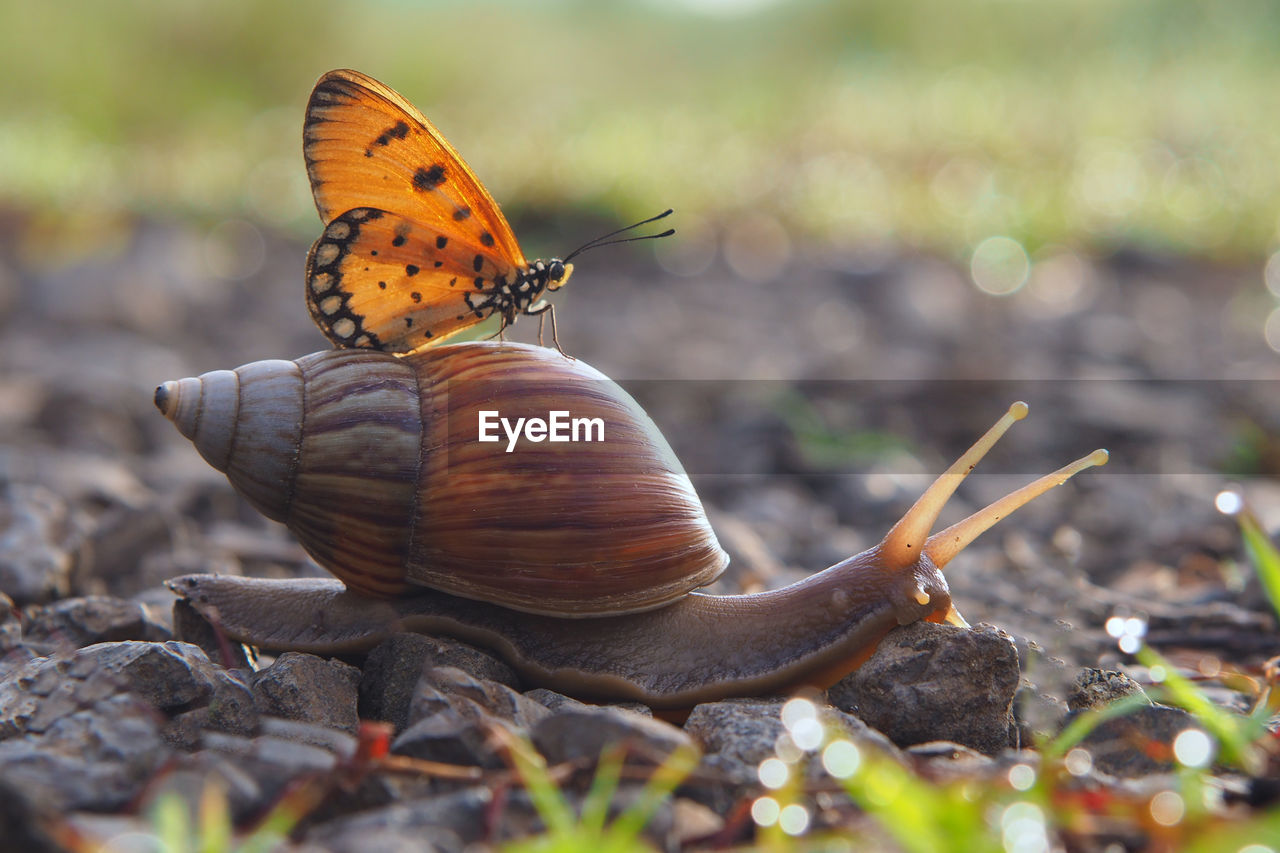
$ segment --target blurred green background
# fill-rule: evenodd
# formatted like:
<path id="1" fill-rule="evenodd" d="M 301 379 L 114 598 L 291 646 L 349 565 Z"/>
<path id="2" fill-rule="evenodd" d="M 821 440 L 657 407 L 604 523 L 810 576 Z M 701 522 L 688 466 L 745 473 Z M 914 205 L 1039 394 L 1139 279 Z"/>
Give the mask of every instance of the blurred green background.
<path id="1" fill-rule="evenodd" d="M 29 3 L 3 0 L 0 63 L 8 83 L 0 94 L 0 205 L 91 232 L 120 213 L 214 221 L 235 215 L 311 238 L 317 227 L 300 156 L 301 113 L 313 81 L 330 67 L 355 67 L 385 81 L 418 105 L 454 142 L 513 218 L 569 211 L 629 220 L 672 205 L 686 224 L 763 217 L 801 245 L 914 247 L 964 257 L 986 237 L 1008 236 L 1031 252 L 1051 243 L 1102 251 L 1121 244 L 1228 260 L 1265 259 L 1280 241 L 1280 6 L 1268 0 L 1204 3 L 1187 0 L 866 0 L 662 0 L 534 2 L 194 2 Z"/>

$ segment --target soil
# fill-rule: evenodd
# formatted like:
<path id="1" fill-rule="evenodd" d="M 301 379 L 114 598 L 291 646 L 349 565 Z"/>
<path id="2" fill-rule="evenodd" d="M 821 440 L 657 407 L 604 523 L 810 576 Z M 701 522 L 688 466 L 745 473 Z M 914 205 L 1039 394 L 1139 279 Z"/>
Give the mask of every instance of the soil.
<path id="1" fill-rule="evenodd" d="M 961 263 L 913 252 L 798 250 L 765 279 L 738 272 L 713 255 L 704 267 L 676 249 L 658 267 L 615 249 L 587 255 L 556 302 L 559 341 L 565 351 L 619 380 L 646 406 L 684 462 L 734 563 L 718 589 L 779 586 L 869 546 L 892 524 L 923 487 L 1017 398 L 1031 403 L 1031 416 L 1012 430 L 959 493 L 941 520 L 948 524 L 1016 486 L 1101 446 L 1111 451 L 1111 464 L 1082 474 L 990 531 L 946 570 L 955 599 L 966 619 L 998 626 L 1016 638 L 1027 683 L 1019 716 L 1030 733 L 1051 730 L 1062 718 L 1068 686 L 1084 666 L 1122 669 L 1144 684 L 1148 673 L 1118 648 L 1105 626 L 1114 615 L 1141 618 L 1149 642 L 1230 704 L 1248 702 L 1213 676 L 1229 669 L 1260 678 L 1264 661 L 1280 653 L 1276 620 L 1243 553 L 1235 521 L 1214 508 L 1219 492 L 1237 487 L 1270 532 L 1280 525 L 1280 357 L 1265 344 L 1261 323 L 1276 301 L 1265 290 L 1260 265 L 1231 266 L 1129 251 L 1092 256 L 1065 250 L 1037 255 L 1028 283 L 1008 297 L 979 292 Z M 258 518 L 155 410 L 151 396 L 162 381 L 268 358 L 290 358 L 327 347 L 302 306 L 303 244 L 241 223 L 200 228 L 137 220 L 82 234 L 48 231 L 37 219 L 10 213 L 0 238 L 0 483 L 42 486 L 53 507 L 41 516 L 29 491 L 18 502 L 46 521 L 45 545 L 70 555 L 67 578 L 42 590 L 3 589 L 22 606 L 74 595 L 107 594 L 169 608 L 163 578 L 190 571 L 219 569 L 271 575 L 318 573 L 281 527 Z M 526 317 L 508 335 L 536 342 L 538 323 Z"/>

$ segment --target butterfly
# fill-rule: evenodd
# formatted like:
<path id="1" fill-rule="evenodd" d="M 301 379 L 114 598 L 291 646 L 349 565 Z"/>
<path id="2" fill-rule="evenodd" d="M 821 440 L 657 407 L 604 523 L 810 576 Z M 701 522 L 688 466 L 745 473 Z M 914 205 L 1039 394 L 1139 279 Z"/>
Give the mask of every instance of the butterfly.
<path id="1" fill-rule="evenodd" d="M 435 344 L 498 314 L 501 334 L 521 313 L 540 317 L 548 311 L 557 348 L 553 307 L 543 296 L 564 286 L 574 270 L 570 260 L 582 251 L 611 243 L 668 236 L 673 232 L 615 240 L 609 238 L 669 215 L 672 210 L 591 241 L 563 259 L 527 261 L 502 211 L 480 180 L 446 139 L 411 103 L 391 88 L 360 72 L 336 69 L 321 76 L 310 96 L 304 120 L 304 157 L 317 209 L 326 227 L 307 255 L 306 296 L 310 313 L 325 335 L 338 347 L 408 352 Z"/>

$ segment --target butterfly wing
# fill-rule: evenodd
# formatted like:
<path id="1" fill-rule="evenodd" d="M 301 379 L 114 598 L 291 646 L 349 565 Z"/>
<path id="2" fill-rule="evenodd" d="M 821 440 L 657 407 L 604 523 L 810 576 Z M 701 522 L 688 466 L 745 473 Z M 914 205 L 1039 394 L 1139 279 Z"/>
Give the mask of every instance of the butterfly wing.
<path id="1" fill-rule="evenodd" d="M 304 124 L 304 155 L 318 212 L 328 227 L 340 222 L 335 237 L 327 232 L 314 246 L 308 260 L 308 304 L 325 334 L 341 346 L 370 346 L 399 351 L 423 345 L 480 321 L 487 313 L 470 308 L 475 298 L 463 299 L 458 289 L 482 274 L 489 290 L 497 279 L 512 280 L 527 263 L 500 208 L 469 167 L 436 128 L 401 95 L 372 78 L 353 70 L 333 70 L 319 79 L 309 101 Z M 372 209 L 380 214 L 343 220 L 347 214 Z M 398 302 L 396 298 L 415 293 L 423 300 Z M 415 281 L 405 270 L 418 269 Z"/>
<path id="2" fill-rule="evenodd" d="M 370 208 L 356 208 L 336 217 L 310 251 L 307 261 L 307 304 L 319 328 L 339 347 L 369 347 L 402 353 L 437 342 L 481 321 L 500 307 L 495 279 L 501 273 L 492 256 L 479 251 L 467 241 L 396 213 Z"/>

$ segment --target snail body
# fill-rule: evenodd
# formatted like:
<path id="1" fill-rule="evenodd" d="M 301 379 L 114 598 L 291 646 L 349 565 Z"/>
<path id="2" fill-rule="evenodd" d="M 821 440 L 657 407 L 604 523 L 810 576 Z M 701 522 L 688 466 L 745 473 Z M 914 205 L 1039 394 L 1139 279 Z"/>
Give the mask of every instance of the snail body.
<path id="1" fill-rule="evenodd" d="M 800 685 L 828 686 L 859 666 L 891 628 L 921 620 L 962 622 L 940 569 L 981 532 L 1024 503 L 1106 457 L 1100 450 L 1028 485 L 942 532 L 928 534 L 957 484 L 1027 407 L 1018 403 L 927 490 L 877 546 L 788 587 L 749 595 L 719 596 L 692 591 L 716 578 L 727 563 L 686 476 L 656 428 L 628 395 L 594 369 L 540 347 L 481 342 L 441 346 L 400 358 L 372 351 L 331 351 L 288 362 L 264 362 L 162 385 L 156 404 L 259 510 L 288 526 L 313 556 L 342 580 L 280 581 L 194 574 L 169 582 L 172 589 L 214 620 L 232 639 L 278 650 L 342 653 L 366 650 L 397 630 L 449 635 L 489 648 L 508 661 L 525 681 L 587 699 L 641 701 L 657 709 L 679 709 L 727 696 L 775 693 Z M 477 413 L 488 406 L 515 415 L 546 410 L 548 403 L 606 423 L 602 443 L 521 443 L 515 453 L 477 441 Z"/>

